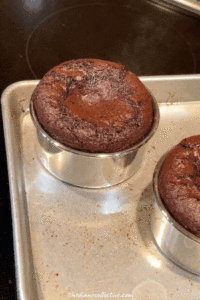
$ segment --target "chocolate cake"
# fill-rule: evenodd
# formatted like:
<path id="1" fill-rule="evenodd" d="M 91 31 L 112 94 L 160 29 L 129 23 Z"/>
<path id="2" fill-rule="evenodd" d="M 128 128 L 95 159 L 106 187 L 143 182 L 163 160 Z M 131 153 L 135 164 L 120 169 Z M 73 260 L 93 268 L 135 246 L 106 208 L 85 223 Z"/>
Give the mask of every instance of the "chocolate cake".
<path id="1" fill-rule="evenodd" d="M 162 165 L 158 180 L 158 187 L 160 195 L 164 204 L 175 220 L 188 230 L 198 237 L 200 237 L 200 135 L 189 137 L 181 141 L 178 145 L 174 147 L 164 161 Z"/>
<path id="2" fill-rule="evenodd" d="M 153 101 L 152 97 L 137 76 L 126 70 L 124 66 L 117 63 L 94 59 L 80 59 L 65 62 L 55 67 L 45 74 L 34 91 L 32 96 L 34 107 L 39 123 L 48 134 L 54 139 L 64 145 L 81 151 L 99 153 L 111 153 L 125 150 L 133 146 L 140 141 L 148 134 L 151 129 L 154 115 L 152 103 Z"/>

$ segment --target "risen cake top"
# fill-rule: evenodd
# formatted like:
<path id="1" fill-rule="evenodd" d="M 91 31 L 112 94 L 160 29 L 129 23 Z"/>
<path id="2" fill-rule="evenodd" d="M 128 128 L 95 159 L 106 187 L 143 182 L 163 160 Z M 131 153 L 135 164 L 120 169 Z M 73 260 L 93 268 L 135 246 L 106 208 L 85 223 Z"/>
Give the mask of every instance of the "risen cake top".
<path id="1" fill-rule="evenodd" d="M 92 152 L 102 152 L 106 153 L 120 151 L 127 149 L 131 147 L 146 136 L 152 127 L 153 116 L 152 97 L 137 76 L 126 70 L 124 66 L 111 62 L 94 59 L 80 59 L 65 62 L 51 69 L 42 79 L 36 88 L 33 94 L 34 107 L 39 121 L 46 132 L 52 137 L 66 146 L 83 151 Z"/>
<path id="2" fill-rule="evenodd" d="M 183 140 L 171 150 L 169 154 L 164 161 L 162 165 L 158 180 L 158 186 L 161 197 L 166 207 L 175 219 L 177 221 L 184 227 L 197 236 L 200 237 L 200 135 L 189 137 Z"/>

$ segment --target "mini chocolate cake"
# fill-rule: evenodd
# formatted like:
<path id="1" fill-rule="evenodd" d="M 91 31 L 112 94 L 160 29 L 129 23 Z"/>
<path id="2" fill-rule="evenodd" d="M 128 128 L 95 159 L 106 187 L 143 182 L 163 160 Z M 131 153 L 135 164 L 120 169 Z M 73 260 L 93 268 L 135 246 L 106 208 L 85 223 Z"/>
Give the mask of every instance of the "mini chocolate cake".
<path id="1" fill-rule="evenodd" d="M 103 153 L 111 153 L 121 151 L 130 148 L 140 141 L 144 139 L 151 129 L 154 117 L 153 107 L 152 105 L 153 99 L 145 87 L 136 75 L 126 70 L 124 66 L 111 62 L 94 59 L 80 59 L 65 62 L 55 67 L 46 73 L 35 89 L 32 96 L 34 107 L 39 123 L 48 134 L 54 139 L 64 145 L 74 149 L 86 152 Z"/>
<path id="2" fill-rule="evenodd" d="M 200 237 L 200 135 L 187 138 L 181 141 L 178 145 L 174 147 L 164 161 L 159 174 L 158 183 L 158 187 L 160 195 L 167 209 L 178 223 L 179 223 L 188 230 L 198 237 Z"/>

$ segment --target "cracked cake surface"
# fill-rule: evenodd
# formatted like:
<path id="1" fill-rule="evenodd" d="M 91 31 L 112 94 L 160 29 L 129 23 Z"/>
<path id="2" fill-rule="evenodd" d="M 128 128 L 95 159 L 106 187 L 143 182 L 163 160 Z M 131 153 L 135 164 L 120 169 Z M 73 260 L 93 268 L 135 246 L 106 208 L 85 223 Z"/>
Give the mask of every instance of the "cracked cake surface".
<path id="1" fill-rule="evenodd" d="M 152 97 L 146 88 L 136 75 L 126 70 L 124 66 L 116 63 L 95 59 L 80 59 L 65 62 L 53 68 L 43 76 L 32 95 L 35 110 L 39 123 L 48 134 L 54 139 L 64 145 L 80 151 L 99 153 L 111 153 L 125 150 L 133 146 L 140 141 L 148 134 L 151 129 L 153 121 L 153 114 Z"/>
<path id="2" fill-rule="evenodd" d="M 160 195 L 167 209 L 178 223 L 179 223 L 184 227 L 198 237 L 200 237 L 200 135 L 189 137 L 181 141 L 178 145 L 173 148 L 163 162 L 158 179 L 158 187 Z"/>

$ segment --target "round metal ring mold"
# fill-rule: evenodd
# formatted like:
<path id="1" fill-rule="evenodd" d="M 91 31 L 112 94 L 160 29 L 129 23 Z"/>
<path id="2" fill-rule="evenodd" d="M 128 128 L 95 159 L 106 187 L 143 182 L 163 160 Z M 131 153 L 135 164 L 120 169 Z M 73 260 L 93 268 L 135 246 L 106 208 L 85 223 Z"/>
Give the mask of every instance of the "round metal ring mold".
<path id="1" fill-rule="evenodd" d="M 124 151 L 112 153 L 91 153 L 77 150 L 67 147 L 56 141 L 47 134 L 39 123 L 35 112 L 32 98 L 30 101 L 30 113 L 34 124 L 37 130 L 37 134 L 38 138 L 36 148 L 37 156 L 45 168 L 52 174 L 59 179 L 70 184 L 81 187 L 90 188 L 100 188 L 113 186 L 126 180 L 135 174 L 138 170 L 140 168 L 144 152 L 144 146 L 154 134 L 158 128 L 160 117 L 158 103 L 154 100 L 153 102 L 154 118 L 151 130 L 145 138 L 134 146 Z"/>
<path id="2" fill-rule="evenodd" d="M 158 188 L 158 179 L 160 170 L 163 162 L 168 153 L 161 157 L 155 168 L 153 178 L 153 188 L 155 199 L 153 212 L 151 218 L 151 227 L 154 239 L 157 245 L 167 258 L 180 267 L 185 270 L 196 275 L 200 275 L 200 238 L 199 238 L 187 230 L 174 219 L 168 211 L 165 206 L 160 196 Z"/>

